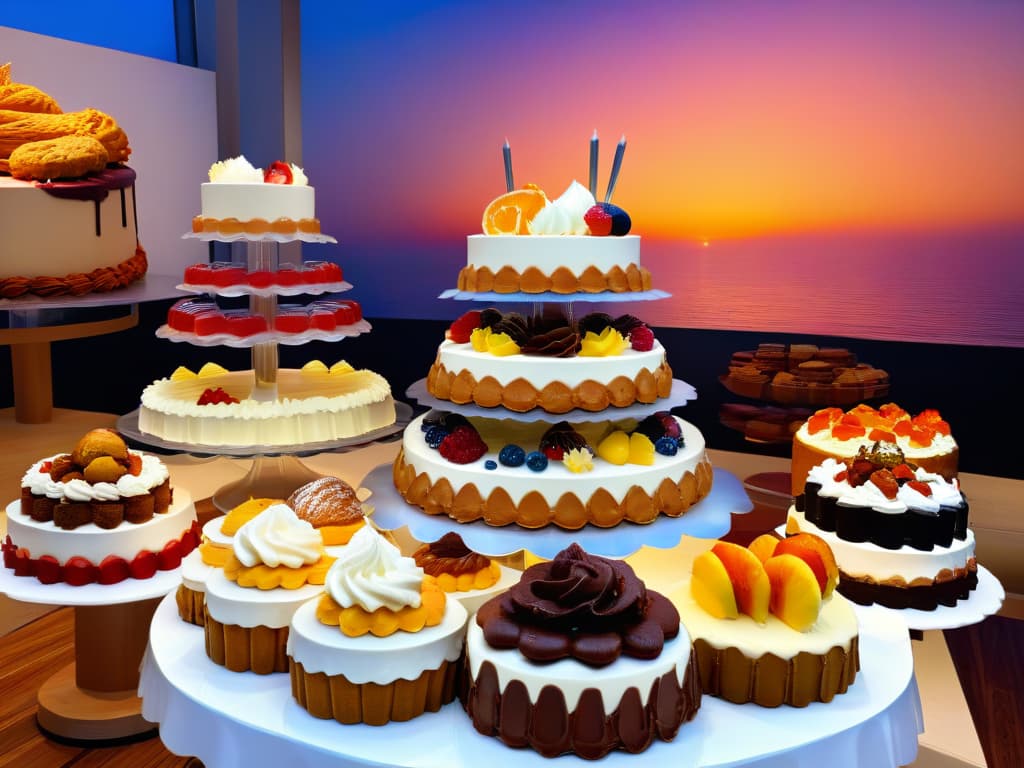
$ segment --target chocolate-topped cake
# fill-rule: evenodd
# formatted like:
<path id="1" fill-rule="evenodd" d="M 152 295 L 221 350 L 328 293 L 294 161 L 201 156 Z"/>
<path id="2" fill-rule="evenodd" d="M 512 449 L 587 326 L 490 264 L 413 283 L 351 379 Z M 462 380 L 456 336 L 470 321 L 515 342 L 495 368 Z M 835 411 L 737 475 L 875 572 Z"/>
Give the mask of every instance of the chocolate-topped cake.
<path id="1" fill-rule="evenodd" d="M 625 562 L 593 556 L 574 543 L 550 561 L 531 566 L 508 592 L 487 602 L 470 623 L 467 639 L 468 685 L 462 701 L 478 732 L 495 736 L 513 748 L 527 746 L 548 757 L 570 752 L 591 760 L 617 749 L 640 753 L 655 739 L 672 740 L 681 725 L 696 715 L 701 696 L 689 637 L 674 606 L 663 595 L 649 590 Z"/>

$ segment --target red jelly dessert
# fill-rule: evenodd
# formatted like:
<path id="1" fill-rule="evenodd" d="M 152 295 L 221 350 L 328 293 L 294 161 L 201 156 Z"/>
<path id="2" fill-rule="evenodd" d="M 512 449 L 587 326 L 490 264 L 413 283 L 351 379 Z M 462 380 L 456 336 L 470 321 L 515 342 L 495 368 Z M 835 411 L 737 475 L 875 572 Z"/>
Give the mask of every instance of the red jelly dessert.
<path id="1" fill-rule="evenodd" d="M 228 320 L 224 313 L 214 309 L 201 312 L 195 316 L 192 332 L 199 336 L 206 336 L 228 332 Z"/>
<path id="2" fill-rule="evenodd" d="M 310 316 L 303 310 L 280 313 L 275 317 L 275 330 L 284 333 L 289 333 L 296 334 L 304 332 L 310 328 Z"/>

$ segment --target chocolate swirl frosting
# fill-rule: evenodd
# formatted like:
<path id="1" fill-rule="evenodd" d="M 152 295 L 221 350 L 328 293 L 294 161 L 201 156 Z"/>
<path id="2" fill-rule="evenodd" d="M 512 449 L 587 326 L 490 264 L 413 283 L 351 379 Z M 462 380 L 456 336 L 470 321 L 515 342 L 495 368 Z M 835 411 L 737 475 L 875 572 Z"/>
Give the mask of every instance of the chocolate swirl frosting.
<path id="1" fill-rule="evenodd" d="M 573 544 L 549 562 L 535 565 L 525 571 L 519 583 L 507 593 L 488 602 L 478 611 L 477 620 L 489 645 L 497 649 L 518 648 L 523 655 L 535 662 L 551 662 L 568 656 L 595 667 L 609 665 L 621 655 L 644 659 L 657 658 L 666 640 L 675 637 L 679 630 L 679 616 L 673 605 L 661 595 L 647 589 L 627 563 L 587 554 L 578 544 Z"/>
<path id="2" fill-rule="evenodd" d="M 530 336 L 521 346 L 521 353 L 529 355 L 556 357 L 570 357 L 576 355 L 580 347 L 580 335 L 570 328 L 566 326 L 560 328 L 556 328 L 544 333 L 540 333 Z"/>
<path id="3" fill-rule="evenodd" d="M 412 554 L 416 564 L 422 568 L 426 574 L 436 577 L 442 574 L 449 574 L 455 576 L 468 573 L 476 573 L 490 566 L 490 558 L 469 549 L 457 532 L 449 532 L 438 540 L 421 546 Z"/>

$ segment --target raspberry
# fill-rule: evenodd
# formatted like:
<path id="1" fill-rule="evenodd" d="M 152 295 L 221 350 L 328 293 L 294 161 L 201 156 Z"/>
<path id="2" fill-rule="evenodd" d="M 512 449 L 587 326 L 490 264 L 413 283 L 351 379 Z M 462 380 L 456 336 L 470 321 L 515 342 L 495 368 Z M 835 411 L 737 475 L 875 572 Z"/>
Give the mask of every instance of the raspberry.
<path id="1" fill-rule="evenodd" d="M 438 450 L 448 461 L 458 464 L 469 464 L 481 458 L 487 451 L 487 447 L 477 432 L 472 426 L 467 424 L 455 428 L 441 443 Z"/>
<path id="2" fill-rule="evenodd" d="M 480 327 L 481 312 L 478 310 L 473 310 L 465 313 L 453 322 L 448 331 L 448 339 L 455 343 L 468 343 L 473 330 Z"/>
<path id="3" fill-rule="evenodd" d="M 556 461 L 561 461 L 564 457 L 564 449 L 558 446 L 550 445 L 545 447 L 544 447 L 542 451 L 546 458 Z"/>
<path id="4" fill-rule="evenodd" d="M 517 445 L 510 444 L 503 447 L 499 454 L 498 461 L 503 465 L 511 467 L 520 467 L 525 461 L 526 455 L 524 449 Z"/>
<path id="5" fill-rule="evenodd" d="M 271 165 L 265 172 L 264 177 L 264 183 L 269 183 L 289 185 L 293 183 L 293 176 L 291 168 L 288 164 L 280 161 L 274 161 Z"/>
<path id="6" fill-rule="evenodd" d="M 643 352 L 652 350 L 654 342 L 654 335 L 650 328 L 645 325 L 640 325 L 632 330 L 629 334 L 629 338 L 632 349 Z"/>
<path id="7" fill-rule="evenodd" d="M 439 425 L 429 426 L 424 435 L 424 438 L 428 446 L 433 449 L 438 449 L 445 438 L 450 434 L 450 431 Z"/>
<path id="8" fill-rule="evenodd" d="M 527 455 L 525 461 L 528 468 L 535 472 L 539 472 L 544 471 L 547 467 L 549 457 L 540 451 L 533 451 Z"/>
<path id="9" fill-rule="evenodd" d="M 597 236 L 609 236 L 612 232 L 613 221 L 612 215 L 608 212 L 599 204 L 595 204 L 584 213 L 584 221 L 588 226 L 592 235 Z"/>
<path id="10" fill-rule="evenodd" d="M 678 448 L 677 439 L 665 436 L 658 439 L 655 443 L 655 451 L 661 455 L 670 456 L 676 455 Z"/>

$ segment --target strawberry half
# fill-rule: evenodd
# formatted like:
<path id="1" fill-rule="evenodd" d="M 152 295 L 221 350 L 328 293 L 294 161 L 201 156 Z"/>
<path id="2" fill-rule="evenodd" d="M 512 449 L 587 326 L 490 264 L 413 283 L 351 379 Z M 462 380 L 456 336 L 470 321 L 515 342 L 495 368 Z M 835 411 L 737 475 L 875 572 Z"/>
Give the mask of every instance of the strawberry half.
<path id="1" fill-rule="evenodd" d="M 481 317 L 481 312 L 478 310 L 473 310 L 465 313 L 453 322 L 448 331 L 448 339 L 455 343 L 468 343 L 471 337 L 472 331 L 480 327 Z"/>
<path id="2" fill-rule="evenodd" d="M 264 182 L 268 183 L 289 185 L 293 183 L 293 177 L 291 167 L 287 164 L 280 161 L 276 161 L 265 171 L 264 178 Z"/>

